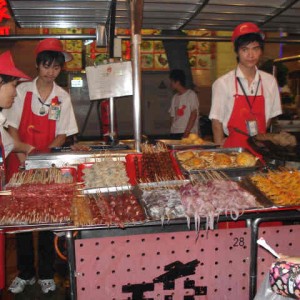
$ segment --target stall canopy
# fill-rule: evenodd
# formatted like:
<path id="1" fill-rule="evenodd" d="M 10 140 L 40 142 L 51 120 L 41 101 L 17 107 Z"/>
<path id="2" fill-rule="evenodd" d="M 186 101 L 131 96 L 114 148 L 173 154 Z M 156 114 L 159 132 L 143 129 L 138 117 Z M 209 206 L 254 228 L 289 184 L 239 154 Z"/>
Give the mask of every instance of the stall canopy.
<path id="1" fill-rule="evenodd" d="M 264 31 L 281 32 L 286 32 L 292 34 L 300 34 L 300 1 L 295 0 L 177 0 L 139 0 L 135 3 L 144 3 L 140 15 L 142 22 L 141 27 L 144 29 L 153 29 L 176 30 L 185 29 L 189 30 L 194 29 L 217 30 L 231 31 L 236 25 L 242 22 L 249 21 L 257 23 Z M 116 28 L 130 28 L 130 0 L 73 0 L 69 1 L 61 0 L 9 0 L 7 1 L 16 22 L 22 28 L 95 28 L 100 24 L 104 25 L 108 23 L 112 4 L 115 3 L 116 8 L 115 13 L 115 24 Z"/>

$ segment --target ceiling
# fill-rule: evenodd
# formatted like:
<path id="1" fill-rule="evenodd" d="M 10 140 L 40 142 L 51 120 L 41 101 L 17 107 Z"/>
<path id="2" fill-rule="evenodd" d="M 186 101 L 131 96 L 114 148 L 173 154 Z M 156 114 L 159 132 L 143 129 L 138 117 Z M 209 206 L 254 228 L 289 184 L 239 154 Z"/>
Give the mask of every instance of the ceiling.
<path id="1" fill-rule="evenodd" d="M 197 29 L 231 31 L 240 22 L 251 21 L 258 24 L 263 31 L 284 32 L 291 34 L 300 34 L 300 0 L 265 0 L 261 1 L 255 0 L 143 0 L 48 0 L 6 0 L 9 6 L 14 19 L 21 28 L 95 28 L 99 25 L 114 24 L 115 28 L 130 28 L 130 3 L 140 7 L 137 18 L 140 23 L 140 27 L 144 29 L 162 29 L 166 30 Z"/>

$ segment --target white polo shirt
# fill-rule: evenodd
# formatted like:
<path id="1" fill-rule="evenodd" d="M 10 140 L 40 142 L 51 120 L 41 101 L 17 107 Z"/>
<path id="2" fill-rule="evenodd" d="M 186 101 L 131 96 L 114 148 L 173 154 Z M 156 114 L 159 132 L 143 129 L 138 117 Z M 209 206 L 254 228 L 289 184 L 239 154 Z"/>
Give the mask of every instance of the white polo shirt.
<path id="1" fill-rule="evenodd" d="M 177 92 L 173 97 L 171 105 L 169 112 L 174 119 L 173 123 L 171 127 L 171 133 L 184 133 L 185 130 L 192 111 L 197 110 L 197 117 L 195 122 L 191 130 L 192 133 L 198 133 L 198 117 L 199 103 L 198 98 L 196 94 L 193 90 L 188 89 L 186 92 L 180 95 Z M 178 113 L 179 110 L 182 113 Z"/>
<path id="2" fill-rule="evenodd" d="M 14 140 L 6 130 L 4 127 L 5 125 L 6 127 L 6 119 L 3 113 L 1 111 L 0 114 L 0 128 L 2 143 L 4 149 L 5 157 L 7 157 L 9 153 L 13 150 L 14 146 Z"/>
<path id="3" fill-rule="evenodd" d="M 25 100 L 26 94 L 28 92 L 32 92 L 32 105 L 31 109 L 34 114 L 38 115 L 42 105 L 38 99 L 40 96 L 36 87 L 36 83 L 37 77 L 31 82 L 25 82 L 17 86 L 17 95 L 11 108 L 3 110 L 3 112 L 7 118 L 7 124 L 17 129 L 18 129 L 20 124 Z M 45 104 L 51 104 L 52 99 L 57 96 L 60 103 L 61 109 L 60 118 L 56 122 L 56 136 L 60 134 L 66 134 L 66 137 L 77 133 L 78 129 L 71 101 L 70 95 L 63 89 L 55 83 L 54 84 L 52 91 L 47 99 L 46 98 Z M 48 114 L 49 106 L 44 105 L 47 114 Z"/>
<path id="4" fill-rule="evenodd" d="M 257 69 L 256 74 L 251 86 L 248 86 L 247 80 L 238 66 L 237 68 L 220 77 L 213 83 L 212 90 L 212 103 L 209 118 L 218 120 L 222 123 L 224 132 L 228 135 L 228 130 L 227 125 L 233 109 L 236 90 L 235 81 L 235 76 L 239 77 L 242 84 L 247 95 L 254 96 L 259 80 L 259 76 L 260 74 L 265 102 L 265 113 L 266 123 L 272 118 L 282 114 L 281 102 L 280 98 L 279 89 L 275 77 L 268 73 L 258 70 Z M 243 92 L 238 83 L 238 94 L 243 96 Z M 261 95 L 261 85 L 258 86 L 257 95 Z"/>

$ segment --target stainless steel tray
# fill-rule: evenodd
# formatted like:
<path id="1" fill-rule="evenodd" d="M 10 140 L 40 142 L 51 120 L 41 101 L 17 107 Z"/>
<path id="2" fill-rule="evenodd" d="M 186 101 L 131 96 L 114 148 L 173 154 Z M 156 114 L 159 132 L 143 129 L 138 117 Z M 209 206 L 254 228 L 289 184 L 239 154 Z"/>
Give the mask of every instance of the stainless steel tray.
<path id="1" fill-rule="evenodd" d="M 44 168 L 58 167 L 58 168 L 77 165 L 83 163 L 102 161 L 106 157 L 111 157 L 114 159 L 124 161 L 127 154 L 134 153 L 132 150 L 123 150 L 116 152 L 88 152 L 84 153 L 80 152 L 73 152 L 53 153 L 33 154 L 28 156 L 25 162 L 25 169 L 27 170 L 31 169 Z"/>
<path id="2" fill-rule="evenodd" d="M 211 142 L 207 141 L 205 141 L 205 143 L 200 145 L 194 144 L 183 144 L 182 145 L 181 140 L 161 139 L 160 140 L 156 140 L 156 142 L 161 142 L 165 144 L 169 149 L 176 150 L 195 149 L 211 149 L 219 147 L 219 145 L 217 145 Z"/>
<path id="3" fill-rule="evenodd" d="M 189 178 L 184 180 L 177 180 L 163 181 L 144 183 L 139 183 L 137 187 L 143 190 L 144 189 L 150 189 L 161 188 L 165 188 L 177 186 L 181 186 L 186 184 L 190 182 Z"/>
<path id="4" fill-rule="evenodd" d="M 216 168 L 212 167 L 193 169 L 187 169 L 183 167 L 181 162 L 180 161 L 177 157 L 178 153 L 182 152 L 186 152 L 184 151 L 177 151 L 172 154 L 176 157 L 175 158 L 183 173 L 188 174 L 194 174 L 209 171 L 221 171 L 223 172 L 230 177 L 246 176 L 262 167 L 262 163 L 258 160 L 255 166 L 249 167 L 240 166 L 228 167 L 224 167 Z M 211 152 L 222 153 L 230 155 L 236 155 L 236 153 L 249 152 L 245 149 L 240 147 L 236 148 L 218 148 L 206 150 L 190 149 L 190 151 L 198 153 L 205 152 Z"/>
<path id="5" fill-rule="evenodd" d="M 133 187 L 128 185 L 128 186 L 109 187 L 103 187 L 87 188 L 83 189 L 82 193 L 85 194 L 91 194 L 104 193 L 108 193 L 119 192 L 131 190 L 133 189 Z"/>

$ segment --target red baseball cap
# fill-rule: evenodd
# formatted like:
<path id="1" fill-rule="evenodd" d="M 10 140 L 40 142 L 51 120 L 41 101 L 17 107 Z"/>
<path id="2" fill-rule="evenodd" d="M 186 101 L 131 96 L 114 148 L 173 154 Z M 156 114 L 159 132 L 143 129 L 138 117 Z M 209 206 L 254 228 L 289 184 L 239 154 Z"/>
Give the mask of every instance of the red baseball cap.
<path id="1" fill-rule="evenodd" d="M 54 51 L 63 53 L 66 62 L 71 61 L 73 58 L 71 54 L 65 51 L 64 52 L 63 46 L 60 40 L 55 38 L 47 38 L 39 42 L 35 49 L 35 51 L 36 57 L 40 52 L 47 51 Z"/>
<path id="2" fill-rule="evenodd" d="M 7 75 L 19 78 L 21 80 L 31 80 L 31 78 L 20 70 L 16 68 L 10 51 L 7 51 L 0 55 L 0 74 L 5 75 Z"/>
<path id="3" fill-rule="evenodd" d="M 246 34 L 253 33 L 259 33 L 264 41 L 265 36 L 263 33 L 256 24 L 249 22 L 244 22 L 246 23 L 242 23 L 237 26 L 236 27 L 233 32 L 231 40 L 233 42 L 239 37 Z"/>

